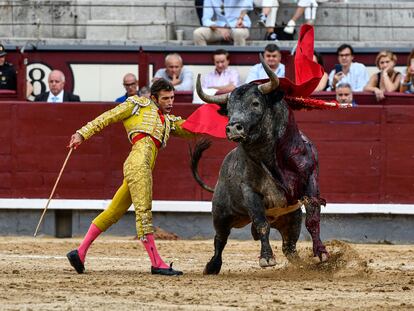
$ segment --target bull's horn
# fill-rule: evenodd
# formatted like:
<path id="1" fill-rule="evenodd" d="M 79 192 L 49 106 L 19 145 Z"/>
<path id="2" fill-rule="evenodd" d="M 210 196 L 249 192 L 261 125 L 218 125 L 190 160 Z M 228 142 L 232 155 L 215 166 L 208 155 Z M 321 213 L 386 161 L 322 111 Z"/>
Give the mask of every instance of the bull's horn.
<path id="1" fill-rule="evenodd" d="M 199 74 L 198 73 L 196 85 L 196 90 L 198 95 L 201 99 L 207 103 L 226 104 L 228 99 L 229 94 L 215 95 L 208 95 L 203 92 L 201 85 L 200 78 L 201 80 L 201 75 Z"/>
<path id="2" fill-rule="evenodd" d="M 263 64 L 264 69 L 269 77 L 270 81 L 266 83 L 262 84 L 258 87 L 260 92 L 263 94 L 267 94 L 271 92 L 276 89 L 279 85 L 279 80 L 277 76 L 265 62 L 263 58 L 262 54 L 259 54 L 260 59 L 262 66 Z"/>

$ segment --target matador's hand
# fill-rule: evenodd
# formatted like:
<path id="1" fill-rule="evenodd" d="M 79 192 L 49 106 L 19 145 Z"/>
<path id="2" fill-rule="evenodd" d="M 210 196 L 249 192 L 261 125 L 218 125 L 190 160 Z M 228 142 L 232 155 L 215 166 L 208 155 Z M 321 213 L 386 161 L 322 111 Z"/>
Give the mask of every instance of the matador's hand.
<path id="1" fill-rule="evenodd" d="M 76 133 L 71 136 L 71 139 L 69 143 L 68 148 L 72 148 L 76 149 L 84 140 L 84 138 L 78 133 Z"/>

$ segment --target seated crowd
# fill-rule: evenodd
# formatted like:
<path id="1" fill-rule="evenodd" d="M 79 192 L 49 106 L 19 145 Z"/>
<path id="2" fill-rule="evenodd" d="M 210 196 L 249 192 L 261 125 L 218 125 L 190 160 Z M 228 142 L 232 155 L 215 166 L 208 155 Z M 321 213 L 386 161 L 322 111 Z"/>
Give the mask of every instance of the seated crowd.
<path id="1" fill-rule="evenodd" d="M 303 15 L 306 23 L 313 24 L 315 20 L 318 3 L 323 0 L 298 0 L 296 10 L 286 25 L 282 23 L 277 23 L 277 14 L 279 7 L 279 0 L 203 0 L 195 2 L 201 26 L 193 31 L 193 40 L 195 45 L 208 45 L 206 44 L 222 41 L 227 41 L 239 46 L 246 44 L 246 40 L 250 35 L 249 30 L 252 26 L 252 22 L 249 14 L 256 8 L 261 10 L 257 24 L 266 28 L 265 40 L 275 41 L 279 39 L 283 40 L 290 36 L 292 38 L 295 31 L 297 20 Z M 276 25 L 283 26 L 283 32 L 279 33 L 280 39 L 276 31 Z"/>
<path id="2" fill-rule="evenodd" d="M 365 91 L 373 93 L 377 101 L 384 100 L 386 92 L 414 93 L 414 48 L 409 55 L 404 72 L 398 72 L 395 68 L 398 59 L 395 54 L 387 50 L 380 51 L 376 57 L 375 61 L 378 71 L 370 77 L 364 64 L 354 61 L 354 51 L 351 45 L 343 44 L 337 48 L 337 58 L 338 62 L 329 73 L 325 72 L 315 91 L 336 91 L 338 102 L 344 92 L 348 93 Z M 212 53 L 212 63 L 215 69 L 202 77 L 202 88 L 212 94 L 230 92 L 239 85 L 256 80 L 268 78 L 261 63 L 252 66 L 249 70 L 246 78 L 242 80 L 238 70 L 230 67 L 230 53 L 223 49 L 219 49 Z M 177 91 L 194 91 L 192 71 L 184 65 L 181 56 L 177 53 L 171 53 L 166 56 L 164 61 L 165 67 L 157 70 L 151 83 L 160 78 L 164 78 L 172 83 Z M 61 70 L 52 70 L 48 77 L 49 91 L 37 95 L 34 100 L 58 103 L 69 101 L 80 101 L 79 96 L 64 91 L 65 77 Z M 278 77 L 285 77 L 286 70 L 279 47 L 274 42 L 265 46 L 263 53 L 265 63 L 273 70 Z M 16 89 L 16 72 L 13 66 L 5 61 L 6 53 L 4 47 L 0 44 L 0 89 Z M 115 99 L 114 102 L 123 102 L 127 97 L 135 95 L 149 96 L 148 86 L 138 90 L 138 78 L 132 73 L 126 73 L 123 78 L 123 85 L 126 93 Z M 315 51 L 313 60 L 323 66 L 323 61 L 320 54 Z"/>
<path id="3" fill-rule="evenodd" d="M 365 91 L 374 93 L 378 101 L 385 98 L 385 92 L 396 92 L 413 93 L 414 69 L 414 49 L 407 59 L 406 72 L 402 73 L 395 70 L 397 59 L 396 55 L 390 51 L 384 50 L 378 53 L 375 63 L 379 71 L 370 77 L 365 65 L 354 61 L 354 51 L 351 45 L 343 44 L 337 48 L 337 56 L 338 62 L 329 73 L 325 72 L 314 92 L 325 91 L 334 91 L 338 102 L 356 104 L 351 93 Z M 214 66 L 214 70 L 202 76 L 201 85 L 204 90 L 210 94 L 230 92 L 239 85 L 256 80 L 268 78 L 261 63 L 252 66 L 249 70 L 246 78 L 242 80 L 238 70 L 230 67 L 230 53 L 224 49 L 218 49 L 212 53 L 212 62 Z M 152 82 L 161 77 L 171 81 L 174 85 L 177 91 L 194 91 L 193 74 L 190 69 L 183 65 L 183 61 L 179 54 L 173 53 L 165 56 L 165 67 L 158 70 L 153 78 Z M 279 47 L 273 43 L 269 43 L 264 49 L 263 54 L 265 62 L 275 73 L 279 77 L 285 77 L 285 67 Z M 321 55 L 315 51 L 313 60 L 323 66 L 323 61 Z M 194 103 L 202 103 L 195 99 Z"/>

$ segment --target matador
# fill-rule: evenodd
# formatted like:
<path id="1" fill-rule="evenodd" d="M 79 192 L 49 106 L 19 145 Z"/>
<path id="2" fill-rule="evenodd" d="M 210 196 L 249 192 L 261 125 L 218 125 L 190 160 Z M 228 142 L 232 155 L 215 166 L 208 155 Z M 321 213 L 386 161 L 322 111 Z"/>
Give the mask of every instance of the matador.
<path id="1" fill-rule="evenodd" d="M 110 124 L 122 121 L 132 145 L 132 149 L 123 165 L 124 181 L 116 193 L 107 209 L 101 213 L 93 220 L 85 237 L 80 246 L 66 255 L 70 263 L 78 273 L 83 273 L 86 254 L 90 246 L 97 237 L 115 223 L 125 214 L 132 203 L 135 209 L 137 234 L 144 246 L 151 260 L 151 273 L 165 275 L 180 275 L 184 273 L 172 268 L 172 263 L 168 266 L 162 259 L 157 250 L 154 239 L 151 208 L 152 204 L 152 172 L 159 148 L 165 147 L 170 134 L 186 138 L 195 137 L 193 133 L 181 128 L 184 120 L 170 114 L 174 99 L 174 88 L 171 83 L 163 79 L 159 79 L 151 86 L 151 99 L 136 96 L 132 96 L 111 110 L 105 112 L 78 130 L 72 136 L 69 144 L 69 148 L 75 148 L 95 134 Z"/>

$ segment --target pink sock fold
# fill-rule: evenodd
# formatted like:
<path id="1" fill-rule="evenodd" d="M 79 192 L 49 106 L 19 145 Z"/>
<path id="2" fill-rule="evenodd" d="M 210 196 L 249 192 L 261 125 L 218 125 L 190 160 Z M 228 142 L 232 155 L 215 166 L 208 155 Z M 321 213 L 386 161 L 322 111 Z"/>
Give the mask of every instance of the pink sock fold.
<path id="1" fill-rule="evenodd" d="M 169 266 L 163 261 L 158 252 L 156 247 L 154 238 L 153 234 L 147 234 L 146 236 L 146 240 L 141 240 L 150 258 L 152 266 L 156 268 L 169 268 Z"/>
<path id="2" fill-rule="evenodd" d="M 78 249 L 79 256 L 83 264 L 85 262 L 85 258 L 88 250 L 93 241 L 103 232 L 94 224 L 92 222 L 81 244 Z"/>

